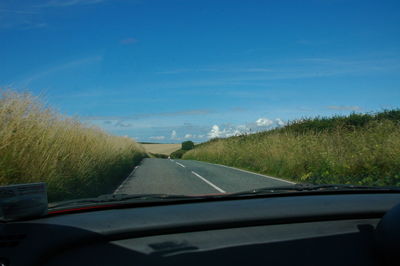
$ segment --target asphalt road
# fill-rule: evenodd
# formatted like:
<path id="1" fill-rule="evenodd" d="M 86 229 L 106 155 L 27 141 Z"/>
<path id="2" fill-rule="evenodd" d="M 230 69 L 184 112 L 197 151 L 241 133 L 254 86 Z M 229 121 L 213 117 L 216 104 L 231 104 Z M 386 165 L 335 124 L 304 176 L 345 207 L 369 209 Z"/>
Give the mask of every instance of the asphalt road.
<path id="1" fill-rule="evenodd" d="M 155 193 L 168 194 L 192 195 L 211 194 L 239 192 L 263 187 L 286 186 L 295 183 L 284 180 L 253 173 L 238 169 L 204 162 L 187 160 L 155 159 L 144 159 L 140 165 L 129 175 L 115 191 L 116 194 L 122 193 L 127 194 L 151 194 Z"/>

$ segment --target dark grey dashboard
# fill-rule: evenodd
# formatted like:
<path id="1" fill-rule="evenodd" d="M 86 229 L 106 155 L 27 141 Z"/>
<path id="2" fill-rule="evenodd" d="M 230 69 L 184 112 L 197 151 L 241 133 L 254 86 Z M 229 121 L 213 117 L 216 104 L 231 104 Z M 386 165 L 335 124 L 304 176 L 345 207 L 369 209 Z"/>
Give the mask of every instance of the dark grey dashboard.
<path id="1" fill-rule="evenodd" d="M 11 265 L 203 265 L 207 264 L 254 265 L 382 265 L 375 239 L 375 229 L 381 218 L 387 211 L 400 202 L 400 194 L 391 193 L 370 194 L 316 195 L 274 197 L 168 205 L 147 207 L 114 209 L 61 215 L 26 221 L 0 224 L 0 259 Z"/>

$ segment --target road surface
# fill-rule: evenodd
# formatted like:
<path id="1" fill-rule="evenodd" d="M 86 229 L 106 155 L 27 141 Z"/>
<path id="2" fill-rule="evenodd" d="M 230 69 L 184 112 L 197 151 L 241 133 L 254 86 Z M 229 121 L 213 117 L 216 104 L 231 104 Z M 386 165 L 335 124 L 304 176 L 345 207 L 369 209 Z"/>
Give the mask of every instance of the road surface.
<path id="1" fill-rule="evenodd" d="M 160 159 L 147 158 L 124 180 L 114 192 L 117 194 L 121 193 L 126 194 L 160 194 L 199 195 L 206 194 L 229 193 L 250 190 L 256 188 L 280 186 L 287 186 L 295 183 L 279 179 L 257 174 L 234 168 L 204 162 L 188 160 Z"/>

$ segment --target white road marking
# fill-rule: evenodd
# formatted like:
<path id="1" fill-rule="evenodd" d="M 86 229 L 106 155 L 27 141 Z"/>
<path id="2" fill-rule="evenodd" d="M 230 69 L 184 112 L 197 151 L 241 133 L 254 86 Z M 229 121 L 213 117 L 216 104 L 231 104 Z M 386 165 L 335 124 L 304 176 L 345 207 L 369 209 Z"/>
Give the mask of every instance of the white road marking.
<path id="1" fill-rule="evenodd" d="M 239 171 L 256 175 L 267 178 L 273 179 L 279 181 L 285 182 L 291 184 L 295 184 L 297 183 L 293 182 L 278 178 L 265 175 L 256 173 L 249 171 L 237 168 L 224 165 L 219 164 L 215 164 L 206 162 L 204 162 L 213 165 L 215 165 L 228 168 Z"/>
<path id="2" fill-rule="evenodd" d="M 186 167 L 182 164 L 177 162 L 175 163 L 184 168 Z"/>
<path id="3" fill-rule="evenodd" d="M 227 192 L 223 190 L 206 179 L 197 173 L 193 171 L 191 171 L 192 173 L 193 174 L 205 182 L 209 185 L 211 186 L 218 191 L 222 193 L 226 193 Z"/>
<path id="4" fill-rule="evenodd" d="M 120 185 L 113 193 L 114 194 L 118 193 L 122 188 L 125 184 L 130 178 L 139 166 L 136 166 L 129 176 L 123 181 Z"/>

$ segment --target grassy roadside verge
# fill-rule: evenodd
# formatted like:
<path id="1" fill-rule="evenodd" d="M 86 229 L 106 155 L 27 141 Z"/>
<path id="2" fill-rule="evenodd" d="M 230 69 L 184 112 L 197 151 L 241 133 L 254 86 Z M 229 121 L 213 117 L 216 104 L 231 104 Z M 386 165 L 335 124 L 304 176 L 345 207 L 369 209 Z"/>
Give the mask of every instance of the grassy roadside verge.
<path id="1" fill-rule="evenodd" d="M 200 160 L 227 165 L 249 170 L 273 176 L 285 178 L 297 182 L 306 182 L 320 184 L 325 183 L 371 185 L 400 185 L 400 110 L 393 110 L 374 114 L 356 114 L 346 117 L 320 118 L 295 121 L 282 128 L 250 135 L 237 136 L 225 139 L 215 139 L 200 145 L 185 154 L 182 158 Z"/>
<path id="2" fill-rule="evenodd" d="M 48 183 L 49 201 L 56 201 L 84 197 L 90 197 L 109 192 L 111 187 L 116 186 L 141 160 L 146 154 L 142 147 L 131 139 L 109 135 L 98 128 L 84 125 L 77 120 L 62 116 L 44 105 L 40 100 L 28 94 L 17 93 L 9 91 L 0 91 L 0 185 L 37 182 L 44 182 Z"/>

